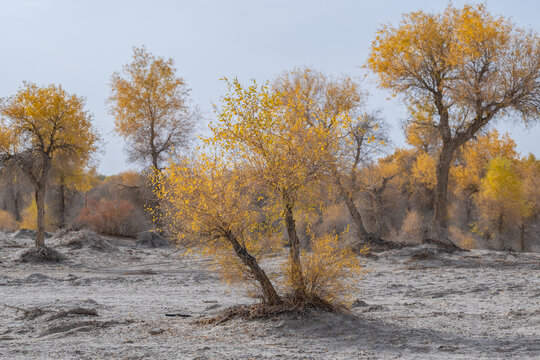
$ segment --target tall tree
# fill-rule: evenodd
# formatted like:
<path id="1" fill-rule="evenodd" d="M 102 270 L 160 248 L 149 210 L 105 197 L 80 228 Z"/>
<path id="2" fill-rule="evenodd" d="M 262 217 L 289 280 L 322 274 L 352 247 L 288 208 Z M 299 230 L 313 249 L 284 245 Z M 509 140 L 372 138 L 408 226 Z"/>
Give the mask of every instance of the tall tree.
<path id="1" fill-rule="evenodd" d="M 63 154 L 57 157 L 53 163 L 51 173 L 52 177 L 52 181 L 57 188 L 57 198 L 58 202 L 57 213 L 57 226 L 60 228 L 66 228 L 66 214 L 67 206 L 66 202 L 69 201 L 70 194 L 77 192 L 86 193 L 95 185 L 95 167 L 93 167 L 91 154 L 78 154 L 78 157 L 73 154 Z"/>
<path id="2" fill-rule="evenodd" d="M 449 5 L 442 13 L 432 14 L 421 11 L 405 14 L 399 26 L 384 26 L 379 30 L 368 59 L 368 65 L 378 76 L 380 85 L 404 96 L 405 101 L 411 105 L 416 103 L 427 104 L 433 109 L 434 116 L 433 121 L 426 124 L 436 130 L 441 140 L 437 161 L 434 212 L 430 227 L 432 235 L 447 240 L 447 199 L 449 171 L 457 149 L 471 139 L 492 120 L 511 115 L 518 115 L 525 121 L 534 120 L 540 113 L 540 38 L 536 32 L 520 29 L 504 17 L 495 17 L 489 14 L 484 5 L 467 5 L 460 9 Z"/>
<path id="3" fill-rule="evenodd" d="M 306 298 L 306 287 L 300 255 L 300 244 L 296 226 L 295 211 L 307 201 L 311 186 L 319 179 L 323 172 L 327 147 L 328 128 L 321 122 L 311 121 L 307 116 L 298 116 L 299 113 L 306 114 L 297 108 L 304 105 L 297 102 L 291 102 L 288 97 L 265 86 L 258 87 L 256 83 L 248 87 L 244 87 L 237 80 L 228 83 L 230 91 L 222 98 L 222 105 L 219 111 L 217 124 L 211 128 L 214 134 L 212 142 L 230 151 L 228 155 L 242 160 L 242 166 L 252 172 L 254 177 L 260 179 L 271 198 L 282 211 L 290 248 L 289 264 L 287 274 L 297 296 Z"/>
<path id="4" fill-rule="evenodd" d="M 355 202 L 360 191 L 359 169 L 366 164 L 373 154 L 380 150 L 381 145 L 387 141 L 385 123 L 376 113 L 366 113 L 363 106 L 365 98 L 358 83 L 349 77 L 334 79 L 322 73 L 310 68 L 302 68 L 282 73 L 274 83 L 274 89 L 282 96 L 283 102 L 289 110 L 290 115 L 298 119 L 303 119 L 307 128 L 316 131 L 318 127 L 326 131 L 324 151 L 326 155 L 324 160 L 326 169 L 337 188 L 350 213 L 354 223 L 358 238 L 363 242 L 374 237 L 366 230 L 362 216 Z"/>
<path id="5" fill-rule="evenodd" d="M 115 131 L 127 141 L 130 160 L 138 162 L 153 169 L 160 170 L 164 162 L 171 153 L 186 147 L 189 142 L 193 129 L 196 112 L 189 107 L 189 91 L 184 80 L 176 75 L 176 69 L 172 58 L 157 57 L 148 52 L 145 47 L 133 49 L 132 62 L 124 66 L 122 72 L 115 72 L 111 78 L 111 94 L 109 98 L 110 112 L 115 118 Z"/>
<path id="6" fill-rule="evenodd" d="M 76 157 L 89 154 L 97 150 L 97 145 L 99 137 L 91 122 L 92 116 L 84 109 L 85 100 L 81 97 L 67 93 L 61 86 L 51 85 L 42 87 L 26 82 L 15 95 L 2 99 L 0 110 L 2 117 L 0 125 L 0 154 L 4 163 L 10 163 L 20 168 L 28 177 L 34 188 L 37 211 L 37 225 L 36 246 L 44 246 L 45 218 L 45 193 L 49 179 L 50 171 L 56 159 L 64 155 Z"/>

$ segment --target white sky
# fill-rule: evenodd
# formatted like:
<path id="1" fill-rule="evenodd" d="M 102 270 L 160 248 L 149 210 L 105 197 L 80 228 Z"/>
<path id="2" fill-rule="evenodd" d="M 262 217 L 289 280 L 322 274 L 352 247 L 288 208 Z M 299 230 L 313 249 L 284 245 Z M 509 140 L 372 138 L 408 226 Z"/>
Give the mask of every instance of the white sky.
<path id="1" fill-rule="evenodd" d="M 121 139 L 112 133 L 113 121 L 104 103 L 109 93 L 109 80 L 112 73 L 130 61 L 132 47 L 144 45 L 155 55 L 174 58 L 178 72 L 192 90 L 192 101 L 203 110 L 206 122 L 213 118 L 212 103 L 216 103 L 225 90 L 221 77 L 238 77 L 242 82 L 254 78 L 261 82 L 271 79 L 280 72 L 298 66 L 312 66 L 333 75 L 347 74 L 360 77 L 365 73 L 360 67 L 365 63 L 371 43 L 380 24 L 399 22 L 402 13 L 417 10 L 440 11 L 447 5 L 448 1 L 424 0 L 293 1 L 271 0 L 218 1 L 112 0 L 73 1 L 63 0 L 0 0 L 0 97 L 13 95 L 25 80 L 43 85 L 51 83 L 62 84 L 67 90 L 87 97 L 87 109 L 93 113 L 96 125 L 104 137 L 105 145 L 99 168 L 102 174 L 113 174 L 136 166 L 126 162 Z M 540 1 L 530 0 L 484 1 L 492 13 L 508 16 L 520 26 L 539 30 Z M 406 114 L 400 100 L 386 100 L 390 93 L 378 90 L 369 76 L 362 84 L 371 94 L 369 102 L 370 108 L 381 108 L 383 116 L 393 125 L 392 138 L 395 145 L 403 145 L 403 136 L 399 124 Z M 510 132 L 522 153 L 531 152 L 540 158 L 540 124 L 528 131 L 515 124 L 497 124 L 500 130 Z M 454 5 L 461 6 L 465 1 L 453 1 Z"/>

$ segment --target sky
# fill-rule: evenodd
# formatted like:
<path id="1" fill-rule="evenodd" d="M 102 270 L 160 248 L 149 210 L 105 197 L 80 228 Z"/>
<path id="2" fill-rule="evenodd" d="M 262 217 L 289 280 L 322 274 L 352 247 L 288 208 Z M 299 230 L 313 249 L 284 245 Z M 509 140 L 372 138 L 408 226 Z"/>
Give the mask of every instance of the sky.
<path id="1" fill-rule="evenodd" d="M 380 110 L 382 115 L 392 126 L 391 137 L 394 146 L 404 146 L 404 139 L 400 124 L 406 116 L 405 107 L 399 98 L 390 98 L 389 92 L 377 88 L 374 77 L 363 68 L 377 29 L 384 24 L 398 24 L 403 13 L 420 10 L 438 12 L 447 7 L 448 1 L 428 0 L 330 0 L 326 1 L 310 0 L 222 0 L 175 1 L 157 0 L 94 0 L 90 1 L 46 0 L 0 0 L 0 97 L 11 96 L 26 80 L 40 85 L 60 84 L 68 91 L 87 98 L 87 106 L 104 141 L 98 169 L 101 174 L 109 175 L 138 167 L 127 160 L 122 139 L 113 133 L 114 123 L 105 101 L 109 95 L 111 74 L 130 61 L 133 46 L 144 46 L 154 55 L 174 58 L 178 75 L 183 77 L 191 91 L 191 101 L 201 109 L 203 116 L 199 131 L 203 131 L 214 116 L 212 105 L 218 103 L 226 88 L 221 77 L 237 78 L 244 83 L 254 78 L 259 82 L 270 80 L 283 71 L 307 65 L 335 76 L 348 75 L 361 79 L 363 88 L 369 92 L 368 108 Z M 482 1 L 492 14 L 510 17 L 517 26 L 539 30 L 540 1 L 532 0 Z M 518 149 L 522 154 L 532 153 L 540 158 L 540 124 L 529 129 L 512 122 L 500 122 L 494 126 L 501 131 L 508 131 L 516 141 Z M 454 6 L 461 6 L 466 2 L 453 0 Z"/>

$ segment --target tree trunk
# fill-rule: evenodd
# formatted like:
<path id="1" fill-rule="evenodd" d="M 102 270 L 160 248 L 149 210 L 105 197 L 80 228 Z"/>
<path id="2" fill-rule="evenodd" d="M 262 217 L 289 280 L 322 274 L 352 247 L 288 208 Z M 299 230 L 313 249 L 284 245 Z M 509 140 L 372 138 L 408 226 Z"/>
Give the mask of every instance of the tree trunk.
<path id="1" fill-rule="evenodd" d="M 282 303 L 282 301 L 271 282 L 264 271 L 260 267 L 256 259 L 252 255 L 248 253 L 247 249 L 240 244 L 232 233 L 228 232 L 226 235 L 227 240 L 230 242 L 236 254 L 249 269 L 252 274 L 261 287 L 264 297 L 264 302 L 270 305 L 278 305 Z"/>
<path id="2" fill-rule="evenodd" d="M 361 215 L 358 210 L 350 193 L 345 188 L 336 170 L 334 170 L 333 173 L 334 178 L 338 186 L 339 190 L 341 196 L 344 200 L 350 213 L 356 228 L 357 236 L 362 242 L 366 241 L 368 237 L 368 233 L 364 226 L 363 221 Z"/>
<path id="3" fill-rule="evenodd" d="M 300 245 L 296 230 L 295 222 L 293 214 L 293 205 L 289 196 L 284 191 L 283 198 L 285 206 L 285 219 L 288 236 L 290 247 L 290 255 L 292 283 L 295 291 L 299 296 L 304 296 L 306 291 L 304 278 L 302 272 L 302 268 L 300 258 Z"/>
<path id="4" fill-rule="evenodd" d="M 525 250 L 525 222 L 522 220 L 520 227 L 520 248 L 521 252 L 524 252 Z"/>
<path id="5" fill-rule="evenodd" d="M 21 195 L 19 191 L 17 190 L 14 195 L 14 216 L 16 221 L 19 222 L 22 220 L 20 208 L 20 203 Z"/>
<path id="6" fill-rule="evenodd" d="M 44 246 L 45 230 L 45 183 L 38 183 L 35 187 L 35 196 L 37 211 L 37 230 L 35 242 L 35 246 Z"/>
<path id="7" fill-rule="evenodd" d="M 346 196 L 345 201 L 354 223 L 356 228 L 357 236 L 362 242 L 366 242 L 369 236 L 369 235 L 363 223 L 361 215 L 358 210 L 355 203 L 350 196 Z"/>
<path id="8" fill-rule="evenodd" d="M 437 182 L 434 195 L 434 214 L 430 224 L 430 232 L 432 237 L 443 241 L 448 240 L 448 236 L 447 231 L 448 227 L 447 214 L 447 207 L 448 187 L 449 173 L 454 151 L 457 148 L 453 142 L 447 142 L 443 144 L 437 165 L 436 174 Z"/>
<path id="9" fill-rule="evenodd" d="M 61 182 L 61 183 L 58 190 L 59 200 L 59 228 L 63 229 L 64 227 L 65 229 L 65 187 L 63 182 Z"/>
<path id="10" fill-rule="evenodd" d="M 502 212 L 501 212 L 498 218 L 497 223 L 497 231 L 498 235 L 499 243 L 500 248 L 504 250 L 506 248 L 505 243 L 503 236 L 504 222 L 504 216 Z"/>

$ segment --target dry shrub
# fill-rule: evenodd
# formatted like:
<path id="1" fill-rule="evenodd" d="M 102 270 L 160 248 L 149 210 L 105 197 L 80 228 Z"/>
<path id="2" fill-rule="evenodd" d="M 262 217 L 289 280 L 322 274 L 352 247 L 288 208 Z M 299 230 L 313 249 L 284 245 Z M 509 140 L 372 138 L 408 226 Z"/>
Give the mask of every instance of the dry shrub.
<path id="1" fill-rule="evenodd" d="M 33 230 L 37 230 L 37 207 L 36 202 L 34 199 L 23 211 L 22 215 L 22 219 L 20 224 L 20 228 L 23 228 Z M 54 231 L 56 227 L 55 225 L 55 221 L 49 209 L 48 205 L 45 205 L 45 231 Z"/>
<path id="2" fill-rule="evenodd" d="M 111 200 L 101 199 L 97 201 L 89 198 L 87 206 L 82 209 L 79 215 L 78 220 L 81 224 L 85 225 L 94 231 L 101 234 L 121 236 L 135 236 L 139 231 L 140 225 L 136 223 L 133 217 L 134 207 L 128 200 Z"/>
<path id="3" fill-rule="evenodd" d="M 421 243 L 424 232 L 424 228 L 423 219 L 418 211 L 413 210 L 408 212 L 404 220 L 400 230 L 399 236 L 399 240 L 403 242 L 412 243 Z"/>
<path id="4" fill-rule="evenodd" d="M 343 244 L 339 239 L 338 235 L 327 234 L 313 239 L 311 243 L 311 251 L 303 251 L 301 258 L 304 281 L 307 298 L 312 300 L 313 304 L 309 305 L 303 305 L 300 307 L 314 307 L 321 308 L 320 304 L 328 304 L 339 305 L 340 302 L 348 300 L 347 298 L 352 292 L 354 285 L 350 280 L 351 277 L 360 274 L 362 267 L 358 258 L 352 248 Z M 294 280 L 290 271 L 291 265 L 288 260 L 284 265 L 284 286 L 286 290 L 293 289 Z"/>
<path id="5" fill-rule="evenodd" d="M 478 248 L 478 243 L 474 236 L 468 232 L 464 232 L 456 226 L 450 226 L 449 230 L 450 236 L 452 241 L 462 248 L 468 250 Z"/>
<path id="6" fill-rule="evenodd" d="M 344 233 L 348 228 L 351 222 L 349 210 L 342 204 L 335 204 L 327 207 L 324 212 L 322 216 L 321 233 Z"/>
<path id="7" fill-rule="evenodd" d="M 9 212 L 2 210 L 0 210 L 0 229 L 2 229 L 10 231 L 14 231 L 18 229 L 20 225 Z"/>

